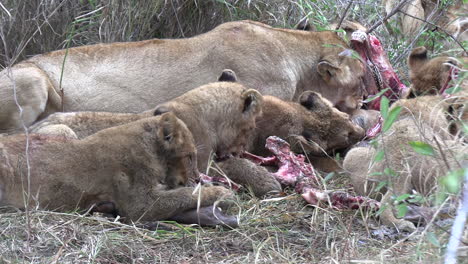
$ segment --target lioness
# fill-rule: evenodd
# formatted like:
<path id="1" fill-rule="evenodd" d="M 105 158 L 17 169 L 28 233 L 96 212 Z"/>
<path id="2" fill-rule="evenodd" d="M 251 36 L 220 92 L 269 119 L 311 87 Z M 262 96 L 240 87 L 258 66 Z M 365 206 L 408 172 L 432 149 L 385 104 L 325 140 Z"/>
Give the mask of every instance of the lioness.
<path id="1" fill-rule="evenodd" d="M 393 107 L 402 107 L 402 111 L 390 130 L 378 137 L 378 150 L 374 147 L 357 147 L 348 152 L 344 160 L 344 168 L 350 175 L 352 184 L 359 195 L 368 195 L 373 193 L 377 186 L 386 183 L 380 191 L 382 204 L 385 205 L 392 201 L 392 196 L 396 197 L 414 190 L 423 195 L 430 195 L 437 187 L 437 179 L 447 174 L 447 166 L 453 169 L 458 168 L 459 164 L 456 160 L 466 160 L 467 147 L 462 143 L 454 140 L 448 131 L 449 124 L 446 117 L 450 104 L 448 100 L 440 96 L 422 96 L 410 99 L 402 99 L 396 102 Z M 415 229 L 413 223 L 401 219 L 397 219 L 389 207 L 380 217 L 384 225 L 395 225 L 398 229 L 409 230 Z M 428 155 L 419 154 L 410 146 L 409 142 L 422 142 L 432 146 L 434 154 Z M 385 151 L 383 160 L 375 159 L 381 150 Z M 438 145 L 444 148 L 439 150 Z"/>
<path id="2" fill-rule="evenodd" d="M 38 206 L 53 210 L 69 211 L 77 209 L 86 210 L 93 206 L 106 207 L 110 204 L 128 221 L 167 219 L 186 210 L 196 208 L 198 202 L 202 207 L 212 205 L 218 198 L 231 195 L 230 191 L 222 187 L 202 187 L 199 194 L 191 187 L 184 187 L 188 180 L 198 174 L 195 141 L 185 124 L 171 113 L 166 113 L 160 116 L 146 118 L 131 123 L 106 129 L 81 140 L 42 135 L 31 135 L 29 139 L 29 165 L 32 170 L 28 171 L 25 154 L 26 139 L 24 135 L 3 136 L 0 141 L 0 190 L 2 195 L 0 205 L 9 205 L 24 209 L 25 199 L 30 207 Z M 30 172 L 30 182 L 28 183 L 28 172 Z"/>
<path id="3" fill-rule="evenodd" d="M 268 95 L 273 95 L 286 100 L 296 99 L 303 91 L 312 90 L 319 92 L 341 110 L 348 112 L 360 107 L 364 89 L 363 84 L 364 67 L 362 63 L 343 52 L 349 46 L 333 32 L 314 32 L 273 28 L 261 23 L 250 21 L 239 21 L 222 24 L 209 32 L 195 37 L 184 39 L 151 40 L 129 43 L 98 44 L 56 51 L 36 56 L 19 63 L 0 73 L 0 132 L 22 127 L 17 106 L 14 99 L 14 89 L 19 103 L 23 108 L 23 119 L 26 126 L 57 111 L 102 111 L 136 113 L 149 109 L 155 105 L 168 101 L 188 91 L 215 79 L 218 72 L 226 68 L 233 69 L 238 75 L 242 84 Z"/>

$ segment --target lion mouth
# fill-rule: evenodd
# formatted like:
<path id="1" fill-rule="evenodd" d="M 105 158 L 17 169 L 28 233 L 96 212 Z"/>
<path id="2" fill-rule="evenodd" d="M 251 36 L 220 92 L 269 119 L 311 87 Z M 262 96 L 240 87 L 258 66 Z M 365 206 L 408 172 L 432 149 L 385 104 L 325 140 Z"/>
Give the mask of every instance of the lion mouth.
<path id="1" fill-rule="evenodd" d="M 228 153 L 216 152 L 214 159 L 215 162 L 220 162 L 225 161 L 235 156 L 233 153 Z"/>
<path id="2" fill-rule="evenodd" d="M 375 84 L 366 85 L 367 98 L 377 95 L 380 92 L 388 88 L 383 94 L 393 102 L 399 99 L 403 93 L 404 95 L 408 89 L 400 80 L 392 67 L 384 50 L 379 40 L 374 36 L 361 31 L 356 31 L 352 34 L 351 41 L 351 46 L 360 56 L 366 65 L 366 75 L 371 74 Z M 380 110 L 380 99 L 382 95 L 378 96 L 380 97 L 367 103 L 367 109 Z"/>
<path id="3" fill-rule="evenodd" d="M 445 65 L 449 66 L 449 73 L 446 80 L 444 84 L 441 88 L 439 92 L 439 94 L 441 94 L 447 97 L 448 97 L 451 95 L 447 93 L 447 90 L 454 88 L 456 82 L 457 82 L 459 75 L 459 69 L 454 64 L 450 63 L 446 63 Z"/>

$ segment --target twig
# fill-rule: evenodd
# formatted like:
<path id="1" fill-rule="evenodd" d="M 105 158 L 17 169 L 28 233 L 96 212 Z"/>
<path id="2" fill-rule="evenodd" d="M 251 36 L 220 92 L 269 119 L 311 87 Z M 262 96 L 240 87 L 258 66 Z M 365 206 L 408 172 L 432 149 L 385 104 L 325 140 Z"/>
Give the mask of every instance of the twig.
<path id="1" fill-rule="evenodd" d="M 336 28 L 334 29 L 337 30 L 340 28 L 340 27 L 343 21 L 346 16 L 347 13 L 349 9 L 353 3 L 353 2 L 354 1 L 350 0 L 346 8 L 343 13 L 343 15 L 342 15 L 340 20 Z"/>
<path id="2" fill-rule="evenodd" d="M 400 2 L 396 7 L 392 9 L 392 11 L 388 14 L 381 20 L 376 23 L 365 32 L 368 34 L 370 33 L 383 23 L 387 21 L 387 20 L 398 12 L 401 7 L 409 1 L 410 0 L 404 0 Z"/>
<path id="3" fill-rule="evenodd" d="M 450 164 L 449 164 L 444 152 L 443 151 L 441 146 L 439 142 L 435 136 L 434 135 L 433 139 L 436 143 L 440 153 L 441 153 L 441 155 L 446 166 L 449 171 L 451 170 Z"/>
<path id="4" fill-rule="evenodd" d="M 12 16 L 10 12 L 9 12 L 7 8 L 5 8 L 5 7 L 0 1 L 0 7 L 2 7 L 2 8 L 7 14 L 10 18 L 11 20 Z"/>
<path id="5" fill-rule="evenodd" d="M 454 36 L 449 33 L 444 29 L 437 25 L 424 19 L 419 18 L 409 14 L 405 12 L 400 10 L 399 12 L 414 19 L 422 21 L 430 25 L 435 27 L 444 33 L 456 42 L 461 48 L 465 53 L 466 55 L 467 53 L 467 51 L 463 46 Z"/>
<path id="6" fill-rule="evenodd" d="M 171 1 L 171 5 L 174 12 L 174 15 L 176 19 L 177 23 L 178 26 L 180 31 L 183 38 L 185 38 L 185 35 L 181 26 L 181 24 L 178 17 L 177 12 L 177 10 L 175 9 L 173 1 Z"/>
<path id="7" fill-rule="evenodd" d="M 447 246 L 447 249 L 444 263 L 449 264 L 455 264 L 456 262 L 457 251 L 463 231 L 467 217 L 468 211 L 468 170 L 465 170 L 465 177 L 464 186 L 462 194 L 462 199 L 460 203 L 454 223 L 452 227 L 452 233 L 450 237 L 449 242 Z"/>

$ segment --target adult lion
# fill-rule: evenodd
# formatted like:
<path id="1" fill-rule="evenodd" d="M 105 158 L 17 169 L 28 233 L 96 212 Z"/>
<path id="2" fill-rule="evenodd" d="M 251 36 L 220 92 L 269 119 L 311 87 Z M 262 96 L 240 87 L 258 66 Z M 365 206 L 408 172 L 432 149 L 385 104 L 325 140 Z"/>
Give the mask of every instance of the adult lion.
<path id="1" fill-rule="evenodd" d="M 350 112 L 359 107 L 362 98 L 364 67 L 362 63 L 343 51 L 349 46 L 333 32 L 315 32 L 274 28 L 261 23 L 250 21 L 238 21 L 222 24 L 209 32 L 195 37 L 184 39 L 151 40 L 128 43 L 99 44 L 56 51 L 36 56 L 15 65 L 10 69 L 0 72 L 0 132 L 18 128 L 22 125 L 19 111 L 14 99 L 14 88 L 19 103 L 23 109 L 23 119 L 26 126 L 57 111 L 89 111 L 140 112 L 179 96 L 187 91 L 216 79 L 223 69 L 230 68 L 236 72 L 242 84 L 250 88 L 254 88 L 267 95 L 273 95 L 286 100 L 296 99 L 303 91 L 312 90 L 319 92 L 342 111 Z"/>

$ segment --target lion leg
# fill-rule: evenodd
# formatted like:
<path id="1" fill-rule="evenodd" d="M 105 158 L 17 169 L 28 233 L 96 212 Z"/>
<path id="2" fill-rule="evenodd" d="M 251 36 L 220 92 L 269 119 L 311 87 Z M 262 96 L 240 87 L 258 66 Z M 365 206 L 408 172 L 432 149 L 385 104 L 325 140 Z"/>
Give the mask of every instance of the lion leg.
<path id="1" fill-rule="evenodd" d="M 251 189 L 256 197 L 261 197 L 269 193 L 280 192 L 282 189 L 280 183 L 275 179 L 273 175 L 264 168 L 255 164 L 249 160 L 241 158 L 234 157 L 227 160 L 217 163 L 221 169 L 231 180 L 244 186 Z"/>
<path id="2" fill-rule="evenodd" d="M 138 199 L 130 199 L 136 201 L 144 201 L 138 205 L 134 203 L 130 204 L 126 200 L 127 210 L 127 215 L 128 219 L 134 221 L 139 220 L 146 221 L 165 220 L 175 216 L 180 213 L 192 209 L 197 208 L 198 204 L 201 207 L 205 207 L 213 205 L 216 201 L 227 198 L 231 198 L 233 195 L 232 191 L 220 186 L 203 186 L 196 191 L 191 187 L 185 187 L 169 190 L 159 190 L 149 194 L 141 193 L 145 196 Z"/>
<path id="3" fill-rule="evenodd" d="M 72 139 L 78 139 L 78 137 L 74 131 L 69 127 L 67 125 L 61 124 L 56 124 L 52 125 L 45 125 L 31 131 L 31 133 L 38 134 L 46 135 L 61 136 Z"/>
<path id="4" fill-rule="evenodd" d="M 22 128 L 23 124 L 27 127 L 37 120 L 46 110 L 49 112 L 58 111 L 61 99 L 56 92 L 49 78 L 43 71 L 32 64 L 26 63 L 22 63 L 11 68 L 11 72 L 6 69 L 0 72 L 0 133 Z M 20 113 L 19 106 L 22 108 L 22 113 Z"/>
<path id="5" fill-rule="evenodd" d="M 220 208 L 216 206 L 209 206 L 207 207 L 203 207 L 199 209 L 192 209 L 178 214 L 170 218 L 169 220 L 172 220 L 182 224 L 197 224 L 201 226 L 212 226 L 221 225 L 234 228 L 234 227 L 238 227 L 238 221 L 237 217 L 233 216 L 226 215 L 222 212 Z"/>

